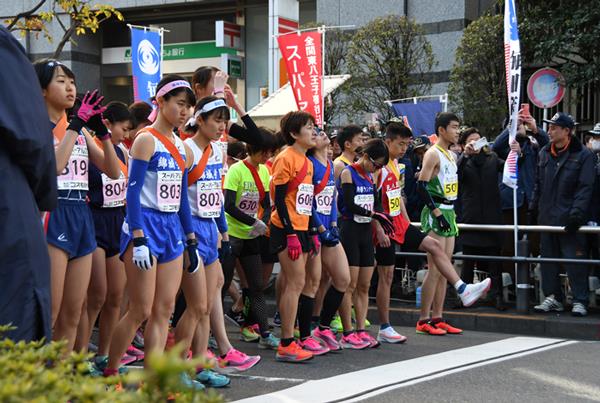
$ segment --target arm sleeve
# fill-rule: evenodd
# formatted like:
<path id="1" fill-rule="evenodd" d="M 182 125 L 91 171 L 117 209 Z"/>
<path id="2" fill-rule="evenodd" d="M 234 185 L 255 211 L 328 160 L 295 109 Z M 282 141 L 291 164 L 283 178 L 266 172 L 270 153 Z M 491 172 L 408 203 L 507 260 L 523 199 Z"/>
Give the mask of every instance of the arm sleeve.
<path id="1" fill-rule="evenodd" d="M 247 114 L 243 116 L 242 115 L 241 119 L 245 126 L 245 127 L 238 125 L 234 123 L 230 128 L 228 135 L 238 140 L 254 146 L 260 146 L 263 142 L 262 136 L 256 125 L 250 116 Z"/>
<path id="2" fill-rule="evenodd" d="M 335 190 L 334 195 L 335 196 L 333 202 L 332 202 L 331 221 L 337 224 L 338 217 L 337 202 L 337 190 Z"/>
<path id="3" fill-rule="evenodd" d="M 218 229 L 219 233 L 223 234 L 224 233 L 228 231 L 228 226 L 225 215 L 224 205 L 221 206 L 221 211 L 220 216 L 214 219 Z"/>
<path id="4" fill-rule="evenodd" d="M 430 210 L 434 210 L 436 207 L 434 202 L 427 188 L 428 182 L 424 181 L 418 181 L 417 184 L 417 190 L 421 199 L 421 200 Z"/>
<path id="5" fill-rule="evenodd" d="M 267 190 L 261 204 L 263 208 L 263 214 L 261 218 L 261 219 L 266 225 L 269 222 L 272 210 L 270 200 L 269 192 Z"/>
<path id="6" fill-rule="evenodd" d="M 321 220 L 319 218 L 319 213 L 317 213 L 316 197 L 313 197 L 312 216 L 311 214 L 309 226 L 319 228 L 322 224 Z"/>
<path id="7" fill-rule="evenodd" d="M 23 173 L 40 210 L 49 211 L 56 207 L 57 197 L 56 163 L 53 144 L 52 128 L 35 72 L 22 47 L 8 31 L 0 26 L 0 58 L 3 62 L 0 77 L 3 87 L 0 93 L 0 147 L 4 150 L 10 150 L 8 154 L 13 164 L 19 167 Z M 23 102 L 15 102 L 16 98 Z"/>
<path id="8" fill-rule="evenodd" d="M 225 192 L 224 210 L 232 217 L 241 222 L 247 225 L 253 225 L 255 221 L 254 218 L 246 214 L 235 205 L 237 193 L 232 190 L 226 189 Z"/>
<path id="9" fill-rule="evenodd" d="M 350 183 L 342 183 L 343 195 L 343 201 L 345 206 L 351 213 L 362 216 L 371 217 L 372 213 L 362 207 L 355 204 L 354 201 L 355 193 L 354 184 Z"/>
<path id="10" fill-rule="evenodd" d="M 309 218 L 309 234 L 314 235 L 313 229 L 317 228 L 319 224 L 317 224 L 318 221 L 315 207 L 313 206 L 312 213 L 310 217 Z M 319 231 L 315 232 L 318 233 L 318 232 Z"/>
<path id="11" fill-rule="evenodd" d="M 287 234 L 293 234 L 294 232 L 289 216 L 288 210 L 285 202 L 285 198 L 287 191 L 288 183 L 284 184 L 278 185 L 275 188 L 275 207 L 280 219 L 284 226 L 284 230 L 285 230 Z"/>
<path id="12" fill-rule="evenodd" d="M 126 208 L 127 220 L 131 234 L 135 230 L 143 229 L 141 213 L 141 207 L 140 196 L 144 181 L 145 174 L 148 168 L 149 163 L 150 162 L 136 159 L 131 159 L 129 169 L 129 177 L 126 198 Z"/>
<path id="13" fill-rule="evenodd" d="M 374 189 L 374 211 L 381 212 L 383 212 L 382 200 L 382 196 L 381 192 L 376 189 Z"/>
<path id="14" fill-rule="evenodd" d="M 188 169 L 186 168 L 183 173 L 182 186 L 182 190 L 180 200 L 180 207 L 178 213 L 179 218 L 185 234 L 189 234 L 194 232 L 192 222 L 191 214 L 191 210 L 187 194 L 188 174 Z"/>

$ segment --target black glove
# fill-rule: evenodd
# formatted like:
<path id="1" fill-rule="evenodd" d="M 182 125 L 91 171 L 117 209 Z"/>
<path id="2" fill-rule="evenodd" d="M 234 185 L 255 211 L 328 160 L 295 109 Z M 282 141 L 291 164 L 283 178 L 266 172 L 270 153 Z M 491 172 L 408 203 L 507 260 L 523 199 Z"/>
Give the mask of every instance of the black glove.
<path id="1" fill-rule="evenodd" d="M 222 260 L 230 256 L 232 253 L 231 245 L 229 241 L 226 241 L 222 240 L 221 243 L 221 247 L 222 248 L 218 249 L 219 260 Z"/>
<path id="2" fill-rule="evenodd" d="M 386 235 L 389 235 L 394 233 L 394 226 L 392 220 L 390 216 L 384 213 L 378 212 L 374 212 L 372 216 L 372 218 L 378 221 L 381 225 Z"/>
<path id="3" fill-rule="evenodd" d="M 98 114 L 91 117 L 88 121 L 86 126 L 93 131 L 98 139 L 103 140 L 110 137 L 110 134 L 107 128 L 102 121 L 102 114 Z"/>
<path id="4" fill-rule="evenodd" d="M 565 231 L 569 233 L 576 233 L 583 224 L 584 222 L 583 218 L 580 213 L 576 212 L 569 214 L 565 227 Z"/>
<path id="5" fill-rule="evenodd" d="M 442 213 L 440 216 L 436 217 L 436 219 L 438 223 L 439 228 L 443 231 L 446 232 L 451 230 L 451 226 L 450 224 L 445 217 L 444 217 Z"/>
<path id="6" fill-rule="evenodd" d="M 189 265 L 186 270 L 191 274 L 196 272 L 199 268 L 200 264 L 200 258 L 197 247 L 198 243 L 197 239 L 188 239 L 186 242 L 186 252 L 188 256 L 189 261 Z"/>

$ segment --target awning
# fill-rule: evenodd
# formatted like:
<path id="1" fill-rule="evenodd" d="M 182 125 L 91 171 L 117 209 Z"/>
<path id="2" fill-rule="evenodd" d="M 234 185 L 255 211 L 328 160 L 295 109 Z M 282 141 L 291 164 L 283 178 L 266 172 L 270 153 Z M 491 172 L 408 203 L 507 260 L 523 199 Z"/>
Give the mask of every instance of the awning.
<path id="1" fill-rule="evenodd" d="M 287 112 L 298 110 L 290 84 L 289 82 L 247 112 L 251 116 L 258 126 L 265 126 L 274 130 L 279 130 L 279 121 Z M 332 92 L 350 78 L 350 75 L 334 75 L 330 76 L 325 76 L 324 85 L 324 98 Z"/>

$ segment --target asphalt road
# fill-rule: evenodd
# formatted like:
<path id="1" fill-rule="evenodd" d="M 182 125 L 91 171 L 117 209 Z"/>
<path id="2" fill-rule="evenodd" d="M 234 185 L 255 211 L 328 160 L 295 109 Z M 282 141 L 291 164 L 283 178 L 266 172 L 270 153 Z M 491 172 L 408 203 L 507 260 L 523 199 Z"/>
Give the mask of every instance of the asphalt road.
<path id="1" fill-rule="evenodd" d="M 231 327 L 228 334 L 236 347 L 248 354 L 260 354 L 263 358 L 258 365 L 247 372 L 233 376 L 231 386 L 220 391 L 229 402 L 255 397 L 252 402 L 312 402 L 325 401 L 414 402 L 432 401 L 469 402 L 493 401 L 566 402 L 600 401 L 600 342 L 577 342 L 560 339 L 521 337 L 514 335 L 469 331 L 462 335 L 437 337 L 416 335 L 413 328 L 396 328 L 400 332 L 410 337 L 405 345 L 383 345 L 377 349 L 331 353 L 302 364 L 279 363 L 275 361 L 273 351 L 259 350 L 257 345 L 238 341 L 239 333 Z"/>

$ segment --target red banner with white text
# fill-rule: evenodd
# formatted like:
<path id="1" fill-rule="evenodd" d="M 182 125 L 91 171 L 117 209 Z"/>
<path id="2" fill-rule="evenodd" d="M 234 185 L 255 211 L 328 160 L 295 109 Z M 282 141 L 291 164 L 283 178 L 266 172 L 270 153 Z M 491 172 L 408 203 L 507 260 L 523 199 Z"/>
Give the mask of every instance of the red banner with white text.
<path id="1" fill-rule="evenodd" d="M 323 84 L 321 33 L 317 32 L 305 32 L 300 34 L 290 34 L 279 36 L 278 39 L 279 48 L 286 63 L 288 77 L 298 108 L 308 112 L 314 117 L 319 127 L 323 128 L 323 93 L 322 82 Z"/>

